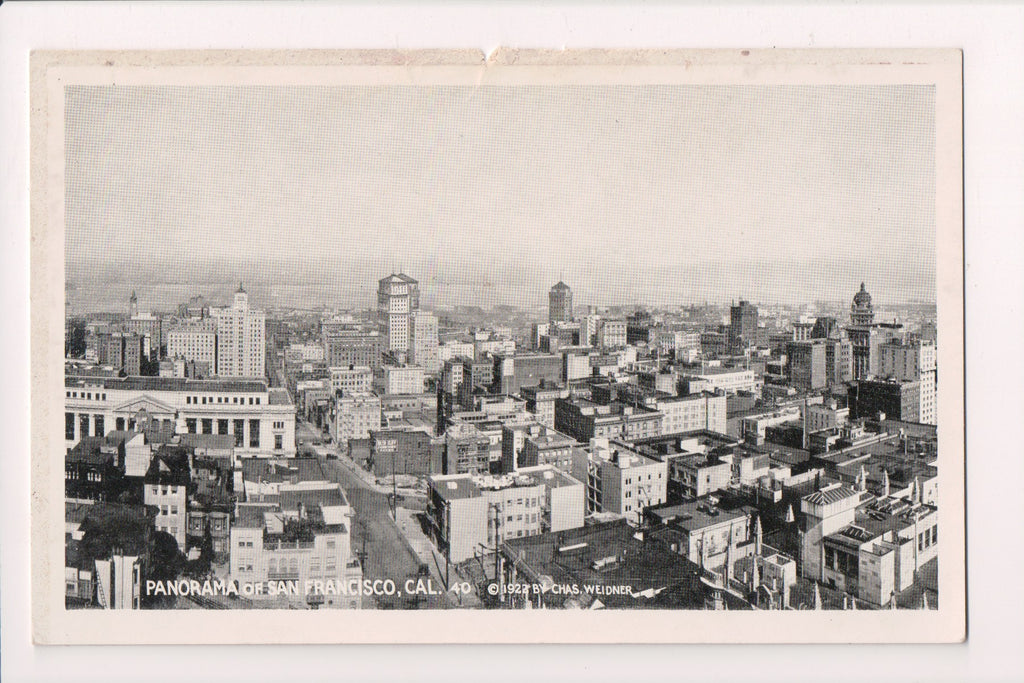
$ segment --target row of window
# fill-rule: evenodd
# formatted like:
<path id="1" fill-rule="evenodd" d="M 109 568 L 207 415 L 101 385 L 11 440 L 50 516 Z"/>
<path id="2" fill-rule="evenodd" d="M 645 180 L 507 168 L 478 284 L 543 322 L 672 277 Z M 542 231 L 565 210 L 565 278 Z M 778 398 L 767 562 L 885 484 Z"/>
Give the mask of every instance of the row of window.
<path id="1" fill-rule="evenodd" d="M 514 521 L 518 521 L 520 522 L 524 521 L 524 514 L 520 514 L 518 515 L 508 515 L 506 521 L 508 524 Z M 538 518 L 538 513 L 531 513 L 529 514 L 525 514 L 525 521 L 528 523 L 536 523 Z"/>
<path id="2" fill-rule="evenodd" d="M 104 393 L 95 393 L 95 399 L 94 398 L 94 392 L 66 391 L 66 398 L 80 398 L 90 400 L 106 400 L 108 394 Z"/>
<path id="3" fill-rule="evenodd" d="M 172 505 L 170 506 L 160 506 L 160 516 L 177 515 L 178 513 L 178 505 Z"/>
<path id="4" fill-rule="evenodd" d="M 937 525 L 933 525 L 930 529 L 926 529 L 922 532 L 918 534 L 918 550 L 921 551 L 937 543 Z"/>
<path id="5" fill-rule="evenodd" d="M 87 412 L 77 415 L 77 420 L 79 427 L 79 437 L 86 437 L 90 436 L 90 425 L 94 423 L 94 427 L 91 431 L 92 436 L 105 436 L 105 429 L 104 416 L 99 414 L 90 416 Z M 76 414 L 68 411 L 65 415 L 65 440 L 75 440 L 76 418 Z"/>
<path id="6" fill-rule="evenodd" d="M 232 396 L 233 397 L 221 396 L 186 396 L 186 404 L 192 405 L 223 404 L 227 404 L 244 405 L 246 397 Z M 248 399 L 248 405 L 261 405 L 261 397 L 254 397 L 250 396 Z"/>
<path id="7" fill-rule="evenodd" d="M 632 482 L 632 478 L 625 478 L 625 485 L 630 485 Z M 636 478 L 638 482 L 642 481 L 643 477 L 644 476 L 640 475 Z M 652 476 L 649 472 L 647 475 L 647 480 L 652 480 Z M 658 471 L 658 479 L 662 479 L 662 473 Z"/>
<path id="8" fill-rule="evenodd" d="M 86 472 L 85 480 L 91 482 L 102 482 L 103 480 L 102 476 L 99 472 L 91 471 Z M 79 479 L 79 470 L 72 468 L 70 469 L 66 469 L 66 480 L 72 480 Z"/>
<path id="9" fill-rule="evenodd" d="M 151 485 L 150 489 L 151 495 L 177 495 L 180 487 L 176 485 L 162 485 L 164 486 Z"/>

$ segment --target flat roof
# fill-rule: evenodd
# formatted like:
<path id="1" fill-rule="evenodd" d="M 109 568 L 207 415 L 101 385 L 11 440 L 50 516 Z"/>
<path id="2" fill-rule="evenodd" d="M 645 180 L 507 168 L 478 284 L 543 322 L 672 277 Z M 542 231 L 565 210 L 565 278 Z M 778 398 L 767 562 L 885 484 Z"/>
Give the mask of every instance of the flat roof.
<path id="1" fill-rule="evenodd" d="M 269 404 L 274 405 L 288 405 L 292 403 L 290 396 L 286 389 L 274 388 L 269 390 Z"/>
<path id="2" fill-rule="evenodd" d="M 239 392 L 264 393 L 268 391 L 267 383 L 263 380 L 247 379 L 195 379 L 141 376 L 121 377 L 112 377 L 81 375 L 70 376 L 65 375 L 65 387 L 81 387 L 88 383 L 95 383 L 109 390 L 164 391 L 199 392 Z"/>
<path id="3" fill-rule="evenodd" d="M 271 483 L 276 482 L 290 482 L 294 476 L 296 482 L 307 481 L 328 481 L 327 477 L 317 459 L 313 458 L 249 458 L 241 461 L 244 480 L 252 482 L 262 481 Z"/>
<path id="4" fill-rule="evenodd" d="M 585 602 L 596 598 L 608 607 L 677 607 L 704 608 L 704 593 L 699 576 L 699 567 L 661 542 L 653 540 L 640 540 L 624 518 L 574 529 L 506 540 L 502 546 L 502 553 L 532 580 L 549 580 L 556 584 L 630 586 L 635 593 L 651 589 L 668 589 L 653 598 L 646 599 L 627 594 L 566 596 Z M 601 568 L 595 568 L 596 562 L 616 558 Z"/>
<path id="5" fill-rule="evenodd" d="M 282 510 L 297 510 L 300 502 L 306 510 L 316 506 L 331 507 L 344 506 L 348 504 L 339 484 L 324 484 L 314 486 L 281 486 L 279 493 L 279 504 Z"/>
<path id="6" fill-rule="evenodd" d="M 663 507 L 648 508 L 647 513 L 659 519 L 664 524 L 674 526 L 689 531 L 693 531 L 713 526 L 748 516 L 748 511 L 742 508 L 726 510 L 716 506 L 711 506 L 707 500 L 697 500 L 691 502 Z"/>
<path id="7" fill-rule="evenodd" d="M 481 496 L 479 488 L 469 475 L 455 475 L 448 477 L 431 477 L 429 481 L 436 492 L 444 499 L 451 500 L 470 498 Z"/>

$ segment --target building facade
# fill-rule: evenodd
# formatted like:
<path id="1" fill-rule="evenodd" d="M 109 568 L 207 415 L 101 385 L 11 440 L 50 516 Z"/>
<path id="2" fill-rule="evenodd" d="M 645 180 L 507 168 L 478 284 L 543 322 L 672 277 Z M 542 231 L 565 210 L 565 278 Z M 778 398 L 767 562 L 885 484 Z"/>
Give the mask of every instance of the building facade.
<path id="1" fill-rule="evenodd" d="M 382 425 L 381 416 L 382 407 L 380 398 L 372 393 L 352 393 L 335 398 L 335 427 L 333 436 L 339 447 L 345 448 L 352 439 L 369 439 L 371 431 L 380 429 Z"/>
<path id="2" fill-rule="evenodd" d="M 167 335 L 167 354 L 169 358 L 202 363 L 208 363 L 211 372 L 215 371 L 217 366 L 217 323 L 213 318 L 194 319 L 180 320 L 169 328 Z"/>
<path id="3" fill-rule="evenodd" d="M 216 364 L 216 374 L 221 377 L 263 378 L 265 374 L 266 340 L 266 326 L 264 311 L 250 308 L 248 295 L 240 284 L 231 307 L 211 309 L 211 314 L 216 323 L 217 335 Z"/>
<path id="4" fill-rule="evenodd" d="M 263 456 L 293 456 L 295 452 L 295 407 L 284 390 L 270 389 L 264 380 L 198 380 L 156 377 L 65 377 L 65 447 L 72 448 L 82 437 L 99 435 L 110 430 L 142 430 L 145 425 L 156 426 L 179 433 L 232 435 L 235 441 L 236 455 L 244 457 Z"/>
<path id="5" fill-rule="evenodd" d="M 728 344 L 730 353 L 738 355 L 743 353 L 745 349 L 757 345 L 758 310 L 756 306 L 746 301 L 741 300 L 738 304 L 731 306 L 730 313 L 729 340 Z"/>
<path id="6" fill-rule="evenodd" d="M 439 550 L 450 562 L 462 562 L 489 548 L 493 550 L 504 540 L 578 528 L 584 525 L 584 485 L 567 474 L 547 466 L 520 469 L 515 475 L 495 476 L 451 475 L 428 478 L 427 514 L 433 539 Z"/>
<path id="7" fill-rule="evenodd" d="M 911 340 L 893 339 L 880 347 L 879 366 L 879 375 L 883 378 L 892 378 L 898 380 L 912 380 L 918 382 L 920 391 L 918 423 L 937 425 L 937 377 L 936 348 L 933 342 L 925 340 Z"/>
<path id="8" fill-rule="evenodd" d="M 549 322 L 553 324 L 561 322 L 569 322 L 573 320 L 573 296 L 571 288 L 563 282 L 561 280 L 549 290 Z"/>
<path id="9" fill-rule="evenodd" d="M 574 450 L 572 476 L 586 485 L 587 513 L 608 512 L 624 516 L 632 523 L 640 524 L 645 509 L 665 503 L 667 499 L 667 464 L 640 454 L 623 441 L 603 439 L 594 439 L 588 448 Z"/>
<path id="10" fill-rule="evenodd" d="M 410 350 L 411 314 L 419 308 L 420 295 L 418 282 L 404 273 L 389 275 L 378 282 L 378 312 L 386 340 L 384 348 L 388 351 L 407 354 Z"/>
<path id="11" fill-rule="evenodd" d="M 434 314 L 423 311 L 413 311 L 410 317 L 410 362 L 421 367 L 427 375 L 436 376 L 440 369 L 438 337 L 438 320 Z"/>

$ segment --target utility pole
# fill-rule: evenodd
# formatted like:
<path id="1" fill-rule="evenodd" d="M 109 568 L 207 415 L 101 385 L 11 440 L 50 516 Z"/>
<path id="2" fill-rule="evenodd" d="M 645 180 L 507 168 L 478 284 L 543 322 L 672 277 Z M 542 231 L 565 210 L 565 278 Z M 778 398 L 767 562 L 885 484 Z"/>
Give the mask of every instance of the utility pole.
<path id="1" fill-rule="evenodd" d="M 503 583 L 499 573 L 500 569 L 499 564 L 500 540 L 500 511 L 498 505 L 494 503 L 495 523 L 495 580 L 498 584 L 499 588 L 499 600 L 504 603 L 504 595 L 501 589 Z"/>
<path id="2" fill-rule="evenodd" d="M 393 451 L 391 454 L 392 463 L 391 464 L 393 488 L 392 501 L 392 506 L 393 518 L 397 523 L 397 491 L 396 468 L 395 460 L 396 460 L 397 451 Z"/>

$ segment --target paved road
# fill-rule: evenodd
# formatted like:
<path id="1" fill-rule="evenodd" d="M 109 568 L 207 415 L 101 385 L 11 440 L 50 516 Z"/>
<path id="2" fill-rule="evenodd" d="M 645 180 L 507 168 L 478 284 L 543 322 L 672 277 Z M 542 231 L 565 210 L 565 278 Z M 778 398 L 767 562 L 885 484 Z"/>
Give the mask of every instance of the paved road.
<path id="1" fill-rule="evenodd" d="M 401 592 L 407 579 L 416 577 L 420 562 L 403 542 L 392 519 L 387 495 L 372 488 L 355 473 L 355 465 L 344 456 L 339 459 L 327 459 L 321 454 L 320 460 L 330 478 L 341 484 L 355 513 L 352 537 L 352 551 L 357 554 L 363 551 L 365 541 L 364 579 L 392 579 Z M 422 601 L 415 597 L 398 595 L 377 597 L 379 607 L 387 609 L 422 608 L 441 608 L 443 595 L 423 596 Z M 435 581 L 434 590 L 444 590 Z M 326 448 L 317 448 L 322 453 L 326 452 Z"/>

